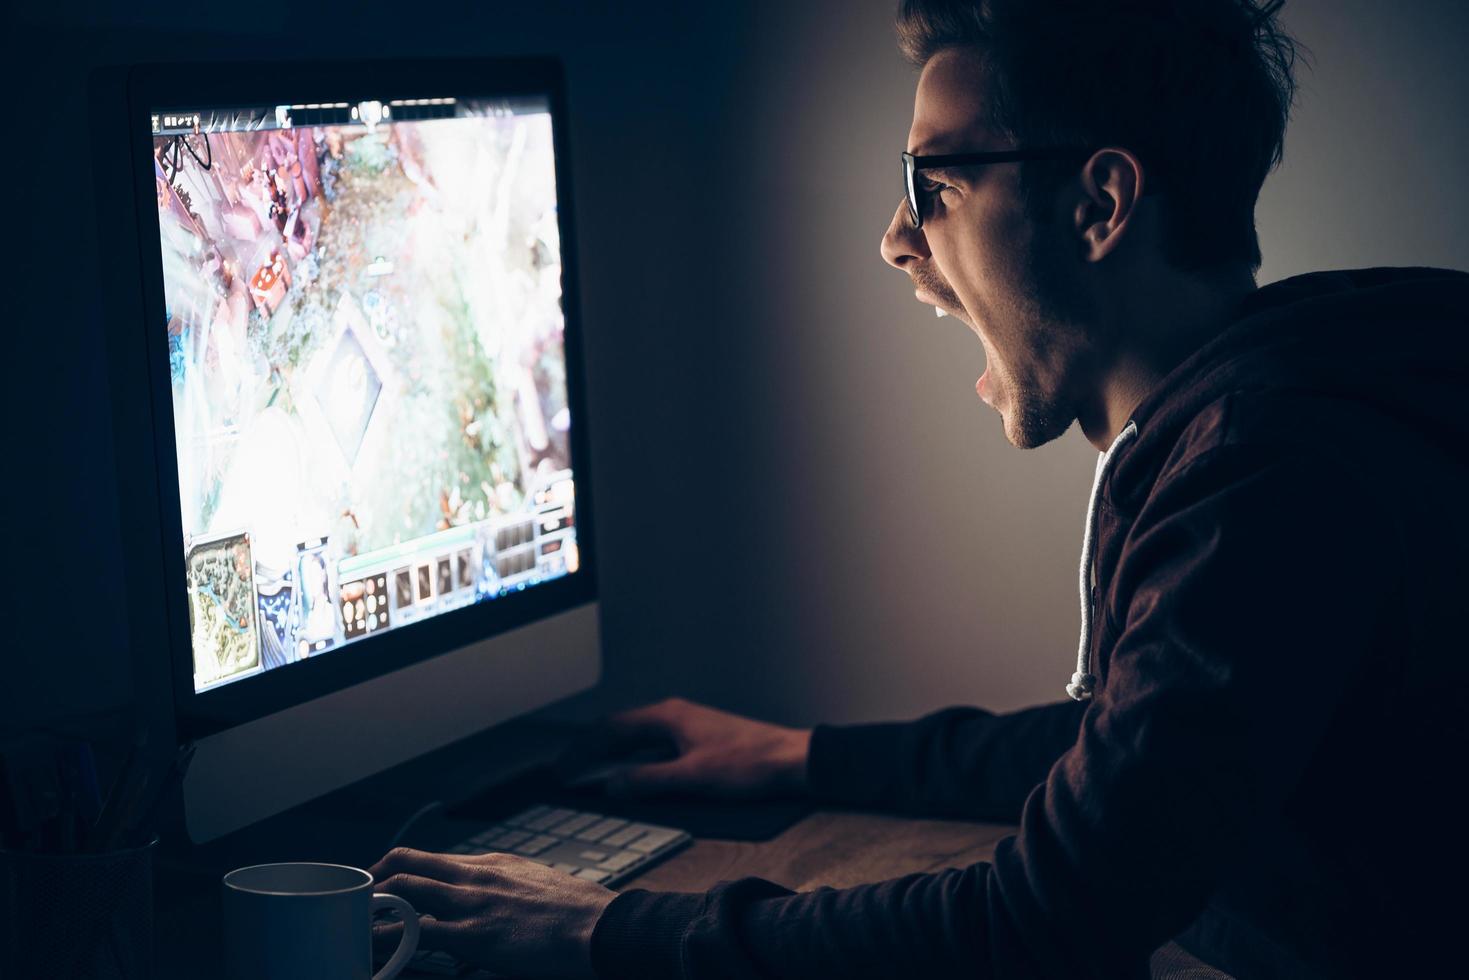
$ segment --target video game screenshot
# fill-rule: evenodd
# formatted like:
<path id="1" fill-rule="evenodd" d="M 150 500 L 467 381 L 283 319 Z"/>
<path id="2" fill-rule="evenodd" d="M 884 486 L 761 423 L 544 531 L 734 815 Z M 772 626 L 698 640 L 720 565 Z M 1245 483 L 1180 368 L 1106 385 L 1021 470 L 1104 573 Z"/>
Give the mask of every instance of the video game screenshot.
<path id="1" fill-rule="evenodd" d="M 151 123 L 196 692 L 319 655 L 349 656 L 343 649 L 371 635 L 575 572 L 578 567 L 551 113 L 544 99 L 475 100 L 440 98 L 153 112 Z"/>

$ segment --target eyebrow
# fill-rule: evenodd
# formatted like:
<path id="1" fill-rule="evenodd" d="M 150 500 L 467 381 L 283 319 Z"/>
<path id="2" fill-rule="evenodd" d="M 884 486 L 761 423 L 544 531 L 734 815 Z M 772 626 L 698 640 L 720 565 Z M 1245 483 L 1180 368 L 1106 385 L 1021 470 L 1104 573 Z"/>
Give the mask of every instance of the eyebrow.
<path id="1" fill-rule="evenodd" d="M 955 168 L 935 168 L 922 168 L 916 171 L 916 176 L 921 177 L 926 177 L 950 183 L 956 183 L 960 178 Z"/>
<path id="2" fill-rule="evenodd" d="M 910 149 L 908 152 L 915 156 L 924 156 L 939 155 L 944 152 L 942 142 L 931 141 L 922 143 L 916 148 Z"/>

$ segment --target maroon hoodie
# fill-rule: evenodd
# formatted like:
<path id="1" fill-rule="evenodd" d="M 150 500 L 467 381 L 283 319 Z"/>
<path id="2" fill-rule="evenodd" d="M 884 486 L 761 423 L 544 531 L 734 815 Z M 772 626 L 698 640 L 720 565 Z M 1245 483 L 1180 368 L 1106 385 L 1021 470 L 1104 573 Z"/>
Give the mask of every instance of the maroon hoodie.
<path id="1" fill-rule="evenodd" d="M 796 893 L 756 878 L 721 883 L 706 894 L 626 892 L 610 904 L 593 933 L 592 957 L 600 978 L 1145 977 L 1150 952 L 1171 939 L 1237 977 L 1431 976 L 1458 946 L 1466 882 L 1460 816 L 1453 791 L 1469 757 L 1464 702 L 1469 648 L 1459 627 L 1469 587 L 1469 274 L 1431 269 L 1381 269 L 1304 275 L 1255 291 L 1230 325 L 1151 391 L 1099 465 L 1083 560 L 1083 644 L 1068 701 L 1004 715 L 954 708 L 913 722 L 816 728 L 807 768 L 813 796 L 828 803 L 932 815 L 1018 820 L 1019 832 L 998 844 L 993 862 L 849 888 Z"/>

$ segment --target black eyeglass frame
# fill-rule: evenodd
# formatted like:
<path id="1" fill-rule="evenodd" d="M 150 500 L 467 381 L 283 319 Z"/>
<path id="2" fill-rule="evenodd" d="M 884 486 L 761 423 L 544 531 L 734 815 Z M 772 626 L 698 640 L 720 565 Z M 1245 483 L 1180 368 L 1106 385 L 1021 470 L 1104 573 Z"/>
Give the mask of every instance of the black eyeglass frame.
<path id="1" fill-rule="evenodd" d="M 927 192 L 919 188 L 915 178 L 920 171 L 953 167 L 1039 160 L 1083 158 L 1091 155 L 1095 150 L 1081 147 L 1053 147 L 1045 148 L 917 156 L 906 151 L 902 152 L 903 183 L 914 229 L 922 228 L 922 217 L 928 202 Z"/>

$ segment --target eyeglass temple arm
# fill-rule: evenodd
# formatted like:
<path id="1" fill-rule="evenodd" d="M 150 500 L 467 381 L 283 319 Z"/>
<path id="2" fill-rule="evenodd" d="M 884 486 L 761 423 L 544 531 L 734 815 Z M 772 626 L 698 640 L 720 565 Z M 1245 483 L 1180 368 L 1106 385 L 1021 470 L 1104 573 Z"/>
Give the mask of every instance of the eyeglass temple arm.
<path id="1" fill-rule="evenodd" d="M 910 160 L 913 170 L 987 163 L 998 163 L 1045 159 L 1059 159 L 1086 155 L 1093 151 L 1080 147 L 1061 147 L 1033 150 L 1020 150 L 919 156 L 905 153 L 904 160 Z"/>

